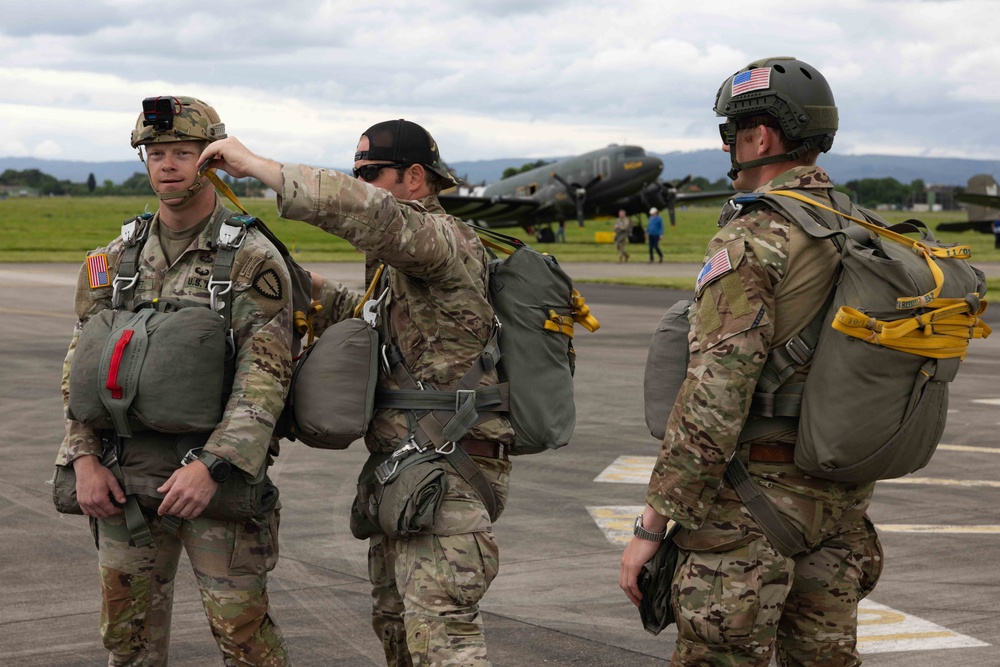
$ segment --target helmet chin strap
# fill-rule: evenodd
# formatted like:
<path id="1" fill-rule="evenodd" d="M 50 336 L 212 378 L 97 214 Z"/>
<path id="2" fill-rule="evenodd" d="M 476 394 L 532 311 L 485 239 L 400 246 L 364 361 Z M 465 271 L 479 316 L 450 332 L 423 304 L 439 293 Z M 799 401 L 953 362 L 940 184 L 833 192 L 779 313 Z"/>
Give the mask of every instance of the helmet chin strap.
<path id="1" fill-rule="evenodd" d="M 732 168 L 727 174 L 727 177 L 734 181 L 742 170 L 774 163 L 787 161 L 792 162 L 797 161 L 813 147 L 814 142 L 810 139 L 806 139 L 795 149 L 787 153 L 783 153 L 741 163 L 737 161 L 734 146 L 730 153 Z"/>
<path id="2" fill-rule="evenodd" d="M 138 151 L 140 159 L 146 167 L 147 173 L 147 177 L 154 192 L 160 201 L 169 200 L 181 199 L 180 204 L 183 204 L 195 195 L 205 187 L 207 183 L 207 179 L 200 172 L 194 183 L 184 190 L 167 192 L 160 192 L 156 190 L 152 183 L 151 177 L 149 173 L 149 167 L 145 160 L 142 148 L 141 146 Z"/>

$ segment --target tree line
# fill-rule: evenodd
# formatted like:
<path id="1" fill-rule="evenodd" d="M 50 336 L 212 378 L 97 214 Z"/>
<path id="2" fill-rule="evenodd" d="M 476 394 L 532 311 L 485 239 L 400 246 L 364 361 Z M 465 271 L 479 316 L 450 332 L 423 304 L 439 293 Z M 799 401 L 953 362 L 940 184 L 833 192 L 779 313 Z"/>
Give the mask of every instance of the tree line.
<path id="1" fill-rule="evenodd" d="M 154 194 L 146 173 L 136 172 L 120 184 L 115 184 L 111 179 L 105 179 L 100 185 L 92 172 L 83 184 L 66 179 L 60 180 L 37 169 L 16 170 L 7 169 L 0 176 L 0 185 L 29 188 L 40 195 L 49 196 L 145 196 Z M 234 179 L 227 174 L 221 174 L 222 180 L 240 197 L 263 196 L 265 185 L 253 178 Z"/>

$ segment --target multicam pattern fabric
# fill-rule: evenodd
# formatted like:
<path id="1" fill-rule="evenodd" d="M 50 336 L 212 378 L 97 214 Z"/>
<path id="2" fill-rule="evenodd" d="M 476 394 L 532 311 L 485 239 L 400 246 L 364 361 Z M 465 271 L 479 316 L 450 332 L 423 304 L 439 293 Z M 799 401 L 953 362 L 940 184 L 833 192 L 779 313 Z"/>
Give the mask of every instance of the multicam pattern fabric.
<path id="1" fill-rule="evenodd" d="M 462 221 L 446 214 L 434 195 L 418 201 L 397 201 L 390 193 L 343 174 L 299 165 L 285 165 L 282 169 L 283 187 L 278 204 L 281 217 L 305 221 L 343 238 L 366 254 L 366 277 L 370 280 L 380 261 L 387 264 L 381 284 L 390 287 L 383 310 L 390 340 L 402 351 L 406 365 L 415 379 L 434 389 L 446 390 L 454 386 L 483 351 L 493 329 L 493 310 L 487 299 L 487 252 L 473 230 Z M 405 414 L 395 410 L 378 410 L 364 441 L 371 452 L 391 452 L 408 436 Z M 328 280 L 321 298 L 324 308 L 314 322 L 318 331 L 349 315 L 362 296 Z M 466 437 L 511 444 L 515 436 L 506 417 L 480 423 Z M 394 378 L 380 371 L 379 388 L 399 389 Z M 498 384 L 495 371 L 483 378 L 482 386 Z"/>
<path id="2" fill-rule="evenodd" d="M 487 667 L 489 663 L 478 604 L 499 571 L 499 551 L 488 514 L 477 494 L 457 472 L 447 469 L 447 491 L 430 532 L 413 536 L 405 540 L 394 540 L 381 536 L 372 539 L 369 551 L 369 575 L 373 588 L 373 627 L 383 644 L 387 665 Z M 510 462 L 475 458 L 493 487 L 500 513 L 507 499 Z"/>
<path id="3" fill-rule="evenodd" d="M 212 632 L 220 648 L 225 665 L 254 665 L 262 667 L 279 667 L 290 664 L 282 634 L 268 613 L 266 577 L 278 561 L 278 509 L 265 517 L 238 523 L 225 523 L 201 518 L 184 522 L 176 537 L 163 532 L 156 517 L 146 516 L 154 539 L 151 545 L 139 548 L 129 544 L 130 534 L 122 516 L 95 520 L 100 556 L 100 571 L 105 594 L 101 614 L 101 630 L 105 647 L 110 651 L 109 666 L 150 667 L 168 664 L 170 625 L 174 580 L 182 546 L 191 561 Z"/>
<path id="4" fill-rule="evenodd" d="M 159 130 L 155 124 L 145 125 L 143 113 L 139 115 L 131 137 L 131 144 L 133 148 L 141 144 L 162 143 L 191 140 L 216 141 L 226 137 L 225 127 L 214 108 L 202 101 L 191 97 L 177 97 L 172 99 L 181 105 L 181 111 L 173 117 L 168 130 Z"/>
<path id="5" fill-rule="evenodd" d="M 748 463 L 748 444 L 738 445 L 738 437 L 747 419 L 757 379 L 770 350 L 784 344 L 816 315 L 833 286 L 837 252 L 830 242 L 816 242 L 769 208 L 751 208 L 749 213 L 726 222 L 707 247 L 706 262 L 726 250 L 731 266 L 700 285 L 690 312 L 689 363 L 687 375 L 667 425 L 667 432 L 648 487 L 647 503 L 685 526 L 676 539 L 684 557 L 675 578 L 679 635 L 673 665 L 767 665 L 777 636 L 779 664 L 854 665 L 856 660 L 855 641 L 857 600 L 875 584 L 881 564 L 880 545 L 864 519 L 874 485 L 850 485 L 809 478 L 791 464 Z M 802 532 L 812 552 L 791 559 L 782 557 L 772 548 L 732 489 L 722 481 L 729 459 L 739 455 L 770 501 Z M 827 202 L 831 181 L 819 167 L 796 167 L 757 190 L 796 189 Z M 795 429 L 769 437 L 768 444 L 795 445 Z M 808 372 L 808 366 L 797 371 L 797 382 Z"/>
<path id="6" fill-rule="evenodd" d="M 225 460 L 254 477 L 265 460 L 276 420 L 281 412 L 290 377 L 291 308 L 288 299 L 271 299 L 252 287 L 257 276 L 269 271 L 279 278 L 283 294 L 290 294 L 287 270 L 277 251 L 268 240 L 251 229 L 237 256 L 233 271 L 232 323 L 237 349 L 236 373 L 232 394 L 226 406 L 222 420 L 205 444 L 205 451 Z M 215 220 L 229 212 L 218 202 L 209 224 L 192 247 L 172 266 L 167 266 L 157 232 L 160 221 L 154 216 L 149 236 L 140 256 L 138 282 L 135 289 L 135 302 L 170 297 L 195 305 L 209 306 L 208 284 L 215 258 L 211 233 Z M 63 368 L 62 387 L 64 406 L 68 403 L 69 375 L 76 343 L 84 325 L 96 312 L 111 307 L 112 286 L 90 289 L 85 265 L 79 275 L 75 306 L 79 319 Z M 82 454 L 101 455 L 100 443 L 92 429 L 67 419 L 67 431 L 56 461 L 57 465 L 66 465 Z M 94 252 L 107 252 L 111 274 L 116 272 L 123 243 L 120 237 L 106 247 Z"/>
<path id="7" fill-rule="evenodd" d="M 388 192 L 342 174 L 298 165 L 284 165 L 279 207 L 282 217 L 303 220 L 345 239 L 366 253 L 366 280 L 370 281 L 379 262 L 387 265 L 376 294 L 388 287 L 380 328 L 401 351 L 408 371 L 425 386 L 443 391 L 453 387 L 480 356 L 492 332 L 494 313 L 487 299 L 488 255 L 473 229 L 445 213 L 434 195 L 417 201 L 398 201 Z M 373 536 L 369 554 L 369 569 L 373 590 L 373 628 L 383 643 L 388 665 L 489 665 L 478 604 L 500 567 L 489 515 L 475 491 L 454 470 L 447 471 L 448 488 L 431 531 L 402 540 Z M 395 410 L 378 410 L 364 441 L 372 453 L 392 452 L 410 434 L 405 414 Z M 324 308 L 316 323 L 318 331 L 350 315 L 363 296 L 327 280 L 319 297 Z M 473 458 L 493 486 L 500 509 L 506 499 L 510 465 L 507 461 Z M 507 418 L 496 418 L 471 428 L 466 437 L 511 445 L 515 436 Z M 380 370 L 379 387 L 389 389 L 400 388 L 394 377 Z M 485 376 L 481 385 L 496 385 L 498 380 L 494 370 Z"/>

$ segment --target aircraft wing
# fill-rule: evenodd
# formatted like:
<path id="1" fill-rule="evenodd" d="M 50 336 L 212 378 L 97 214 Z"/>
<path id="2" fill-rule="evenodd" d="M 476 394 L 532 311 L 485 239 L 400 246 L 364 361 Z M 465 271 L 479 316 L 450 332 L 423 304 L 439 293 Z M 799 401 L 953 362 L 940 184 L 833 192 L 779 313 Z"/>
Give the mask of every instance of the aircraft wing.
<path id="1" fill-rule="evenodd" d="M 974 220 L 970 221 L 942 222 L 936 225 L 935 230 L 941 232 L 952 232 L 975 231 L 992 234 L 992 220 Z"/>
<path id="2" fill-rule="evenodd" d="M 443 208 L 450 214 L 463 219 L 485 224 L 492 227 L 519 226 L 530 224 L 534 215 L 540 208 L 539 201 L 525 197 L 501 196 L 488 197 L 453 194 L 440 194 L 438 198 Z"/>
<path id="3" fill-rule="evenodd" d="M 719 191 L 689 192 L 678 192 L 676 195 L 676 202 L 680 204 L 703 200 L 710 200 L 715 199 L 730 198 L 740 193 L 734 190 L 721 190 Z"/>
<path id="4" fill-rule="evenodd" d="M 955 196 L 955 199 L 961 202 L 972 204 L 995 209 L 1000 209 L 1000 196 L 994 195 L 971 193 L 963 193 Z"/>

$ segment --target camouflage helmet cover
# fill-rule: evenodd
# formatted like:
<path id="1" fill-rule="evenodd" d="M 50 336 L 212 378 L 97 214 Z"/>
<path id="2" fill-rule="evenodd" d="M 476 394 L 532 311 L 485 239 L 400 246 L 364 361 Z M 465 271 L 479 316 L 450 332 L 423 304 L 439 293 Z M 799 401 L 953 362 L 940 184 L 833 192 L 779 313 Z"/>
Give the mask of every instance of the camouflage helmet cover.
<path id="1" fill-rule="evenodd" d="M 225 126 L 221 121 L 217 112 L 205 102 L 192 97 L 179 97 L 163 96 L 144 100 L 144 111 L 139 114 L 135 127 L 131 135 L 131 146 L 134 148 L 140 145 L 194 140 L 212 142 L 226 137 Z M 156 101 L 170 108 L 169 112 L 159 120 L 150 120 L 151 116 L 146 113 L 146 107 Z"/>
<path id="2" fill-rule="evenodd" d="M 822 74 L 810 65 L 791 57 L 772 57 L 753 62 L 726 79 L 720 87 L 716 97 L 715 110 L 717 115 L 733 119 L 765 113 L 776 116 L 787 139 L 799 141 L 817 137 L 810 143 L 825 152 L 829 150 L 838 127 L 838 112 L 831 89 Z"/>

